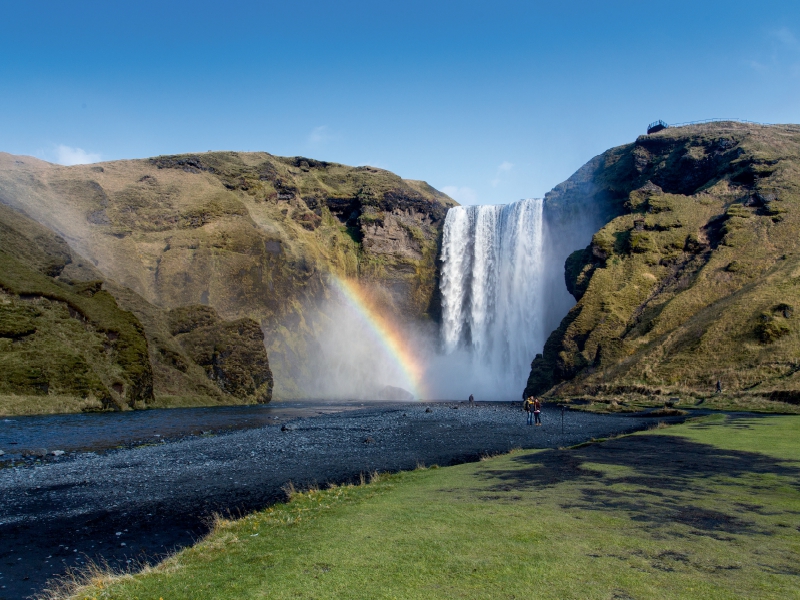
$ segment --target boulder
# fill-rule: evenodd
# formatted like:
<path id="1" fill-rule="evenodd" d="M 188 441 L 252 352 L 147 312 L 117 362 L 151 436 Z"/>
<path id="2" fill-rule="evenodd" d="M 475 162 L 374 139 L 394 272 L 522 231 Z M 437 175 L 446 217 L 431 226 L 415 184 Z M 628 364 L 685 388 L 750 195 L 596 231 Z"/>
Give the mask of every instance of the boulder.
<path id="1" fill-rule="evenodd" d="M 402 388 L 388 385 L 386 385 L 377 393 L 377 399 L 381 400 L 403 402 L 410 402 L 414 400 L 414 395 L 410 392 Z"/>

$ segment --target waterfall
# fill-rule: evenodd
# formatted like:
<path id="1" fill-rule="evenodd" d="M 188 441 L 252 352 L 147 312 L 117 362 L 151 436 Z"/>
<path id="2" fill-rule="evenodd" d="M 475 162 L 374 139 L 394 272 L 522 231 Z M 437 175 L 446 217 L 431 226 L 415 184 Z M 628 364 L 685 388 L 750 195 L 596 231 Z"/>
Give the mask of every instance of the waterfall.
<path id="1" fill-rule="evenodd" d="M 527 199 L 506 205 L 464 206 L 452 208 L 447 213 L 443 232 L 441 289 L 442 301 L 442 345 L 446 355 L 464 352 L 471 361 L 472 381 L 479 381 L 484 391 L 498 399 L 517 398 L 525 385 L 533 357 L 542 350 L 547 334 L 546 327 L 544 290 L 546 280 L 543 252 L 543 200 Z"/>

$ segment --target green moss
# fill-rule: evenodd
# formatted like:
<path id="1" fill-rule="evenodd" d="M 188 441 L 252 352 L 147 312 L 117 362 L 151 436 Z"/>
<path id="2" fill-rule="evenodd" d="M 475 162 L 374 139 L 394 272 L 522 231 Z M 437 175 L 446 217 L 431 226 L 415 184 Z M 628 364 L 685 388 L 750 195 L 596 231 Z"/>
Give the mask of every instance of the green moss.
<path id="1" fill-rule="evenodd" d="M 776 317 L 772 314 L 768 312 L 764 312 L 760 316 L 759 322 L 756 327 L 756 334 L 762 344 L 771 344 L 781 338 L 790 334 L 791 330 L 781 317 Z"/>
<path id="2" fill-rule="evenodd" d="M 630 234 L 629 242 L 630 246 L 630 251 L 636 253 L 644 253 L 654 249 L 654 244 L 649 234 L 642 232 L 634 232 Z"/>
<path id="3" fill-rule="evenodd" d="M 548 340 L 541 357 L 534 361 L 527 390 L 564 398 L 593 396 L 611 400 L 623 390 L 636 389 L 641 396 L 712 392 L 718 378 L 728 391 L 776 398 L 800 387 L 796 358 L 800 352 L 800 338 L 788 299 L 800 294 L 800 260 L 796 257 L 800 227 L 800 150 L 800 132 L 796 128 L 743 127 L 733 132 L 726 127 L 680 128 L 662 135 L 645 137 L 617 151 L 614 170 L 640 147 L 638 170 L 599 171 L 594 181 L 628 196 L 624 212 L 598 231 L 582 261 L 577 253 L 568 263 L 567 279 L 589 278 L 576 306 Z M 747 198 L 772 198 L 766 204 L 779 203 L 783 220 L 776 223 L 769 212 Z M 704 160 L 696 162 L 690 149 L 699 144 L 705 149 Z M 629 239 L 628 251 L 621 251 L 620 240 Z M 766 170 L 757 166 L 764 160 L 772 161 Z"/>
<path id="4" fill-rule="evenodd" d="M 53 232 L 4 204 L 0 204 L 0 245 L 4 252 L 28 265 L 33 269 L 47 276 L 58 276 L 71 261 L 71 252 L 65 241 Z"/>
<path id="5" fill-rule="evenodd" d="M 591 246 L 589 248 L 578 250 L 570 254 L 565 262 L 565 281 L 567 289 L 578 301 L 585 292 L 589 282 L 594 266 L 592 262 Z"/>
<path id="6" fill-rule="evenodd" d="M 6 394 L 14 392 L 16 383 L 29 378 L 25 373 L 39 373 L 63 393 L 74 393 L 82 397 L 94 393 L 107 406 L 132 406 L 152 400 L 152 373 L 147 352 L 147 344 L 141 324 L 132 314 L 120 309 L 111 295 L 104 291 L 97 291 L 97 284 L 85 284 L 74 287 L 41 274 L 4 252 L 0 252 L 0 287 L 10 294 L 12 312 L 27 311 L 29 322 L 42 334 L 24 341 L 35 349 L 27 352 L 24 346 L 6 355 L 9 371 L 4 377 Z M 95 347 L 104 347 L 104 352 L 94 351 L 91 366 L 80 347 L 79 339 L 85 339 Z M 53 334 L 53 320 L 74 333 Z M 116 398 L 108 391 L 119 379 L 124 385 Z M 20 393 L 30 393 L 30 386 L 20 384 Z M 26 306 L 27 301 L 39 303 L 35 308 Z M 47 340 L 53 335 L 61 341 L 51 340 L 53 348 Z M 74 382 L 69 384 L 70 374 L 74 372 Z M 70 335 L 78 336 L 71 341 Z M 43 389 L 40 381 L 36 386 Z"/>
<path id="7" fill-rule="evenodd" d="M 365 226 L 370 225 L 383 225 L 385 218 L 385 214 L 382 212 L 363 212 L 359 218 L 360 223 Z"/>
<path id="8" fill-rule="evenodd" d="M 177 335 L 183 333 L 187 333 L 199 328 L 213 325 L 219 322 L 220 318 L 215 309 L 212 307 L 201 305 L 192 305 L 175 308 L 169 312 L 169 325 L 171 335 Z"/>
<path id="9" fill-rule="evenodd" d="M 264 345 L 263 334 L 259 325 L 251 319 L 242 319 L 232 322 L 220 322 L 198 326 L 178 337 L 179 341 L 192 360 L 205 369 L 208 376 L 224 392 L 242 400 L 268 404 L 272 397 L 273 379 Z M 178 310 L 185 315 L 188 311 Z M 195 314 L 202 312 L 195 310 Z"/>
<path id="10" fill-rule="evenodd" d="M 7 304 L 0 305 L 0 337 L 17 338 L 29 335 L 36 332 L 35 318 L 41 314 L 35 307 L 29 306 L 21 306 L 15 305 L 10 302 Z"/>
<path id="11" fill-rule="evenodd" d="M 79 278 L 104 276 L 104 288 L 125 301 L 125 309 L 134 311 L 143 326 L 153 378 L 154 396 L 178 397 L 183 389 L 219 399 L 204 372 L 172 337 L 166 317 L 157 310 L 202 304 L 213 307 L 224 321 L 250 317 L 263 325 L 276 374 L 292 386 L 290 372 L 309 368 L 301 348 L 314 342 L 314 326 L 296 327 L 327 295 L 328 273 L 367 280 L 392 293 L 397 317 L 408 320 L 436 318 L 437 308 L 436 261 L 444 214 L 455 202 L 423 182 L 405 180 L 387 171 L 370 167 L 352 167 L 300 157 L 277 157 L 264 153 L 210 152 L 104 164 L 102 172 L 86 167 L 52 170 L 44 165 L 20 178 L 16 169 L 0 173 L 3 184 L 18 186 L 20 203 L 28 202 L 52 215 L 54 225 L 80 242 L 96 263 L 78 276 L 67 245 L 58 236 L 36 224 L 14 227 L 16 243 L 3 242 L 0 248 L 16 248 L 20 254 L 8 253 L 50 278 L 63 272 Z M 391 243 L 384 243 L 380 218 L 406 228 L 408 244 L 395 253 Z M 48 246 L 48 250 L 33 257 L 30 247 Z M 70 205 L 69 219 L 59 206 L 66 201 Z M 91 321 L 76 300 L 73 309 Z M 30 243 L 43 235 L 44 244 Z M 126 288 L 135 289 L 139 297 L 127 293 Z"/>

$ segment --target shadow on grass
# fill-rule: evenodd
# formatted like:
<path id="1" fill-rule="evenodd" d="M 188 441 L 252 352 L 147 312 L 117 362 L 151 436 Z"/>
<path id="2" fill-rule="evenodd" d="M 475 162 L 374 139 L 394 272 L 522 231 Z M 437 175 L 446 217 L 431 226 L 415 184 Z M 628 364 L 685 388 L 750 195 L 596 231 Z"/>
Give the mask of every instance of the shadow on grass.
<path id="1" fill-rule="evenodd" d="M 682 524 L 692 528 L 692 533 L 727 540 L 722 534 L 755 534 L 770 535 L 771 531 L 755 523 L 751 518 L 757 515 L 776 514 L 757 504 L 736 503 L 725 497 L 720 488 L 731 485 L 754 493 L 780 485 L 800 490 L 800 469 L 795 464 L 758 453 L 722 449 L 676 436 L 652 435 L 636 435 L 572 449 L 550 450 L 512 458 L 517 468 L 484 471 L 480 476 L 491 482 L 487 491 L 498 493 L 540 489 L 565 483 L 578 485 L 578 493 L 569 495 L 561 505 L 565 509 L 574 508 L 599 511 L 620 511 L 628 514 L 632 520 L 651 526 Z M 696 505 L 710 499 L 715 500 L 714 510 Z M 767 482 L 754 476 L 779 476 L 781 481 Z M 682 535 L 673 529 L 669 535 Z M 740 480 L 731 484 L 730 478 Z"/>

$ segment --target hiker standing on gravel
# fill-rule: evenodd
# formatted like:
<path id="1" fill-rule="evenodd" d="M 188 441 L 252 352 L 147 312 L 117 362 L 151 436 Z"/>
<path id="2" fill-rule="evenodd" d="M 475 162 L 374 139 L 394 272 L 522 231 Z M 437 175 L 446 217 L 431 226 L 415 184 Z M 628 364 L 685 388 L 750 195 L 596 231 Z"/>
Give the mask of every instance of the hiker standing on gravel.
<path id="1" fill-rule="evenodd" d="M 470 393 L 469 400 L 469 404 L 470 408 L 474 408 L 475 403 L 474 396 L 471 394 Z"/>
<path id="2" fill-rule="evenodd" d="M 540 416 L 541 412 L 541 403 L 539 399 L 534 399 L 533 414 L 535 418 L 535 422 L 536 426 L 541 426 L 541 420 Z"/>
<path id="3" fill-rule="evenodd" d="M 529 426 L 533 424 L 534 407 L 536 402 L 533 396 L 528 396 L 530 397 L 526 398 L 523 404 L 523 409 L 527 414 L 527 420 L 526 424 Z"/>

